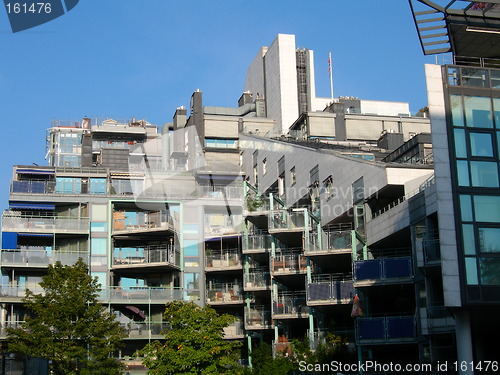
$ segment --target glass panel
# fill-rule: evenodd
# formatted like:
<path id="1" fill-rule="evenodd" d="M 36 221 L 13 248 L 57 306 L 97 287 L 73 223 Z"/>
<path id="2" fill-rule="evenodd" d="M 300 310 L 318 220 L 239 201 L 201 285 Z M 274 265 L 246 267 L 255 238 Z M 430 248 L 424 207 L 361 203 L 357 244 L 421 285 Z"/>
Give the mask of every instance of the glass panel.
<path id="1" fill-rule="evenodd" d="M 496 128 L 499 129 L 500 129 L 500 99 L 498 98 L 493 98 L 494 113 Z M 499 89 L 500 87 L 500 71 L 496 73 L 499 74 Z"/>
<path id="2" fill-rule="evenodd" d="M 491 102 L 490 98 L 486 97 L 480 97 L 464 96 L 465 107 L 466 117 L 466 122 L 468 127 L 484 128 L 493 128 L 492 113 Z"/>
<path id="3" fill-rule="evenodd" d="M 91 178 L 90 181 L 90 193 L 93 194 L 106 194 L 106 179 L 104 178 Z"/>
<path id="4" fill-rule="evenodd" d="M 500 285 L 500 258 L 481 257 L 483 258 L 479 258 L 479 265 L 481 281 L 481 284 L 486 285 Z"/>
<path id="5" fill-rule="evenodd" d="M 500 228 L 479 228 L 479 234 L 480 252 L 500 252 Z"/>
<path id="6" fill-rule="evenodd" d="M 104 255 L 106 254 L 106 245 L 107 243 L 106 238 L 92 238 L 91 241 L 91 254 L 95 254 Z"/>
<path id="7" fill-rule="evenodd" d="M 471 146 L 471 152 L 472 156 L 493 157 L 493 150 L 492 139 L 491 134 L 487 133 L 470 133 L 469 135 Z"/>
<path id="8" fill-rule="evenodd" d="M 455 153 L 457 158 L 466 158 L 467 156 L 467 152 L 465 136 L 465 130 L 463 129 L 454 129 L 455 149 Z"/>
<path id="9" fill-rule="evenodd" d="M 474 196 L 474 209 L 476 217 L 476 221 L 483 222 L 492 222 L 496 223 L 500 222 L 500 196 Z"/>
<path id="10" fill-rule="evenodd" d="M 184 240 L 184 256 L 197 256 L 199 255 L 198 250 L 198 241 L 196 240 Z"/>
<path id="11" fill-rule="evenodd" d="M 466 275 L 467 284 L 472 285 L 478 285 L 478 278 L 477 271 L 476 258 L 470 257 L 466 258 L 465 257 Z"/>
<path id="12" fill-rule="evenodd" d="M 491 87 L 494 88 L 500 88 L 500 70 L 490 70 L 491 80 Z"/>
<path id="13" fill-rule="evenodd" d="M 456 126 L 464 126 L 463 110 L 462 103 L 462 97 L 459 95 L 452 95 L 450 96 L 450 100 L 452 115 L 453 125 Z"/>
<path id="14" fill-rule="evenodd" d="M 470 181 L 468 167 L 468 162 L 464 160 L 457 160 L 457 164 L 458 182 L 459 186 L 470 186 Z"/>
<path id="15" fill-rule="evenodd" d="M 464 252 L 467 255 L 473 255 L 476 253 L 475 249 L 474 230 L 474 226 L 471 224 L 466 224 L 462 225 L 463 236 L 463 240 Z"/>
<path id="16" fill-rule="evenodd" d="M 448 69 L 448 83 L 449 85 L 458 86 L 459 84 L 459 77 L 460 73 L 459 72 L 459 68 L 455 67 L 451 67 L 449 68 Z"/>
<path id="17" fill-rule="evenodd" d="M 478 187 L 499 187 L 498 176 L 497 162 L 478 162 L 472 161 L 470 163 L 471 167 L 472 185 Z"/>
<path id="18" fill-rule="evenodd" d="M 106 288 L 107 286 L 107 273 L 105 272 L 91 272 L 91 276 L 93 277 L 97 277 L 97 280 L 98 282 L 101 286 L 101 288 Z"/>
<path id="19" fill-rule="evenodd" d="M 199 274 L 197 273 L 185 273 L 184 276 L 184 288 L 187 289 L 199 289 Z"/>
<path id="20" fill-rule="evenodd" d="M 463 86 L 478 87 L 489 87 L 489 76 L 488 71 L 484 69 L 468 68 L 462 68 L 461 82 Z"/>
<path id="21" fill-rule="evenodd" d="M 460 197 L 461 217 L 463 221 L 471 221 L 473 220 L 472 213 L 472 207 L 471 196 L 467 195 L 461 195 Z"/>
<path id="22" fill-rule="evenodd" d="M 106 232 L 107 230 L 107 223 L 96 223 L 92 222 L 91 225 L 91 231 L 94 232 Z"/>

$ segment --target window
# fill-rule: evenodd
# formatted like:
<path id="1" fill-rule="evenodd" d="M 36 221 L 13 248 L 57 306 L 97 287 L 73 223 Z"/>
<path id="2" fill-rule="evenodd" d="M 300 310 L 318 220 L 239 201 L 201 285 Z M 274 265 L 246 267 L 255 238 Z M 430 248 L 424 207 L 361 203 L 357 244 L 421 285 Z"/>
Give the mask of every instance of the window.
<path id="1" fill-rule="evenodd" d="M 330 175 L 328 178 L 323 181 L 323 187 L 326 199 L 328 200 L 332 198 L 334 194 L 333 179 L 334 178 Z"/>
<path id="2" fill-rule="evenodd" d="M 484 128 L 493 128 L 492 110 L 490 98 L 486 97 L 465 96 L 464 98 L 466 119 L 466 123 L 467 127 Z"/>
<path id="3" fill-rule="evenodd" d="M 220 148 L 230 149 L 234 149 L 238 148 L 238 140 L 234 139 L 230 139 L 210 138 L 205 138 L 205 147 Z"/>
<path id="4" fill-rule="evenodd" d="M 492 135 L 488 133 L 476 133 L 472 132 L 469 134 L 471 146 L 471 155 L 481 157 L 493 157 L 493 150 Z"/>
<path id="5" fill-rule="evenodd" d="M 500 252 L 500 228 L 479 228 L 479 235 L 480 251 L 483 252 L 496 252 L 494 253 Z"/>
<path id="6" fill-rule="evenodd" d="M 290 185 L 292 186 L 296 184 L 296 172 L 295 167 L 292 167 L 290 170 Z"/>
<path id="7" fill-rule="evenodd" d="M 265 157 L 262 162 L 262 167 L 263 175 L 267 174 L 267 160 Z"/>

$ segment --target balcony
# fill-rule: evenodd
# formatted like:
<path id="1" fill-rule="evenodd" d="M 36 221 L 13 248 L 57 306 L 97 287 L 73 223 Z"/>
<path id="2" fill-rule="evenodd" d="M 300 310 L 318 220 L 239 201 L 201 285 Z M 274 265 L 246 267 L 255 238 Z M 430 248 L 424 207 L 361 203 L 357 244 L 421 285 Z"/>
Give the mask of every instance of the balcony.
<path id="1" fill-rule="evenodd" d="M 344 229 L 336 231 L 321 232 L 321 242 L 318 233 L 310 233 L 308 239 L 307 237 L 304 244 L 305 254 L 308 256 L 316 256 L 347 253 L 352 253 L 352 229 Z"/>
<path id="2" fill-rule="evenodd" d="M 306 303 L 306 292 L 278 292 L 278 294 L 275 298 L 273 302 L 273 306 L 272 315 L 273 319 L 282 319 L 305 318 L 309 317 L 309 309 Z"/>
<path id="3" fill-rule="evenodd" d="M 8 232 L 48 233 L 89 233 L 89 218 L 78 218 L 58 216 L 36 216 L 28 215 L 15 211 L 4 211 L 2 218 L 2 230 Z"/>
<path id="4" fill-rule="evenodd" d="M 355 282 L 355 287 L 368 286 L 372 285 L 398 283 L 408 283 L 413 281 L 413 274 L 411 257 L 385 258 L 355 261 L 353 265 L 353 275 Z"/>
<path id="5" fill-rule="evenodd" d="M 1 254 L 0 258 L 2 267 L 29 268 L 45 268 L 60 261 L 62 265 L 74 265 L 80 257 L 86 263 L 88 263 L 89 252 L 85 251 L 76 252 L 62 251 L 55 249 L 27 248 L 29 249 L 5 250 L 1 250 Z"/>
<path id="6" fill-rule="evenodd" d="M 241 270 L 242 268 L 241 258 L 238 249 L 226 249 L 221 251 L 209 250 L 207 248 L 206 253 L 211 253 L 206 255 L 205 260 L 205 272 L 220 271 Z"/>
<path id="7" fill-rule="evenodd" d="M 272 211 L 269 215 L 268 219 L 269 231 L 270 233 L 285 232 L 299 232 L 303 231 L 307 228 L 311 231 L 311 225 L 310 220 L 305 209 L 304 210 L 300 209 L 300 210 L 290 212 L 285 210 Z"/>
<path id="8" fill-rule="evenodd" d="M 343 305 L 352 303 L 354 295 L 354 285 L 352 279 L 344 279 L 343 275 L 325 274 L 320 275 L 313 275 L 312 282 L 307 285 L 307 303 L 309 306 L 328 305 Z"/>
<path id="9" fill-rule="evenodd" d="M 244 291 L 257 291 L 270 290 L 270 273 L 264 269 L 256 268 L 244 273 Z"/>
<path id="10" fill-rule="evenodd" d="M 245 306 L 245 330 L 259 330 L 272 329 L 273 327 L 271 316 L 271 312 L 269 310 L 265 310 L 265 306 L 259 305 L 257 306 L 253 306 L 249 308 Z"/>
<path id="11" fill-rule="evenodd" d="M 164 339 L 165 337 L 164 331 L 169 328 L 169 324 L 165 322 L 135 322 L 133 321 L 128 323 L 121 323 L 121 327 L 122 326 L 126 335 L 126 339 L 143 339 L 147 340 L 156 339 Z"/>
<path id="12" fill-rule="evenodd" d="M 114 287 L 103 288 L 99 293 L 98 299 L 104 302 L 113 303 L 136 304 L 144 303 L 145 304 L 159 304 L 161 305 L 171 301 L 182 300 L 183 298 L 183 289 L 176 287 L 123 287 L 118 286 Z"/>
<path id="13" fill-rule="evenodd" d="M 271 210 L 271 203 L 269 197 L 256 195 L 251 189 L 247 194 L 245 203 L 246 213 L 248 215 L 261 215 Z"/>
<path id="14" fill-rule="evenodd" d="M 55 193 L 56 187 L 56 182 L 52 180 L 51 181 L 45 180 L 28 180 L 26 181 L 11 181 L 10 192 L 12 194 L 51 194 Z"/>
<path id="15" fill-rule="evenodd" d="M 223 328 L 224 335 L 224 339 L 233 340 L 239 339 L 243 339 L 244 337 L 244 326 L 243 321 L 238 316 L 235 321 L 228 326 Z"/>
<path id="16" fill-rule="evenodd" d="M 228 283 L 209 283 L 207 286 L 206 296 L 206 300 L 207 304 L 214 305 L 242 304 L 244 303 L 242 286 L 238 284 Z"/>
<path id="17" fill-rule="evenodd" d="M 42 287 L 40 287 L 38 283 L 24 283 L 20 284 L 17 282 L 13 282 L 4 285 L 0 285 L 0 296 L 4 302 L 15 302 L 19 301 L 26 296 L 26 290 L 28 289 L 35 294 L 40 294 L 44 295 L 45 291 Z"/>
<path id="18" fill-rule="evenodd" d="M 266 253 L 270 251 L 272 242 L 272 236 L 268 234 L 253 234 L 246 237 L 242 240 L 243 246 L 242 253 L 245 254 Z"/>
<path id="19" fill-rule="evenodd" d="M 436 265 L 440 264 L 441 257 L 440 250 L 440 243 L 438 238 L 433 240 L 427 240 L 423 241 L 422 245 L 424 254 L 424 264 L 428 266 Z"/>
<path id="20" fill-rule="evenodd" d="M 179 251 L 168 245 L 149 245 L 151 246 L 137 247 L 115 248 L 113 251 L 113 269 L 128 269 L 160 267 L 165 267 L 178 269 L 180 266 L 180 255 Z"/>
<path id="21" fill-rule="evenodd" d="M 304 254 L 297 251 L 295 252 L 278 253 L 273 257 L 271 257 L 271 268 L 273 275 L 284 275 L 305 274 L 307 271 L 307 260 Z"/>
<path id="22" fill-rule="evenodd" d="M 122 234 L 135 233 L 148 232 L 169 231 L 174 232 L 178 227 L 178 221 L 176 220 L 165 212 L 151 212 L 147 211 L 141 212 L 137 212 L 115 211 L 113 214 L 113 234 Z"/>
<path id="23" fill-rule="evenodd" d="M 356 338 L 358 344 L 376 344 L 397 343 L 416 342 L 417 337 L 416 332 L 415 320 L 414 316 L 384 316 L 386 317 L 357 318 L 356 325 Z"/>
<path id="24" fill-rule="evenodd" d="M 455 328 L 455 321 L 449 309 L 443 306 L 436 306 L 427 308 L 427 325 L 428 329 L 431 333 L 446 332 L 453 331 Z"/>
<path id="25" fill-rule="evenodd" d="M 243 198 L 243 185 L 231 185 L 221 186 L 217 185 L 213 186 L 207 186 L 197 185 L 197 194 L 199 198 L 219 199 L 242 200 Z"/>

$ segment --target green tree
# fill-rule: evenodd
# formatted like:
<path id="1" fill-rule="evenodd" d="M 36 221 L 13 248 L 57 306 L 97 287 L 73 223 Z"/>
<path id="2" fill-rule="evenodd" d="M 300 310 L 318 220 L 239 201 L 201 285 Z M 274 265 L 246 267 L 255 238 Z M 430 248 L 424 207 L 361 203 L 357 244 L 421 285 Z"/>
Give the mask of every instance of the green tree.
<path id="1" fill-rule="evenodd" d="M 48 272 L 39 284 L 45 291 L 39 295 L 27 290 L 23 301 L 31 316 L 18 328 L 8 329 L 9 350 L 29 356 L 49 359 L 49 368 L 54 375 L 83 374 L 120 374 L 121 364 L 113 358 L 113 353 L 121 346 L 124 335 L 123 330 L 112 314 L 107 311 L 97 300 L 100 287 L 96 278 L 92 278 L 88 273 L 88 267 L 80 258 L 74 266 L 63 266 L 59 261 L 54 265 L 49 265 Z"/>
<path id="2" fill-rule="evenodd" d="M 210 307 L 200 307 L 192 302 L 175 301 L 167 303 L 163 319 L 168 322 L 170 327 L 165 333 L 165 342 L 155 341 L 148 344 L 136 354 L 144 357 L 143 362 L 149 369 L 149 374 L 165 375 L 174 374 L 238 374 L 243 372 L 237 363 L 241 343 L 223 339 L 223 328 L 228 326 L 235 319 L 231 316 L 226 314 L 220 315 Z"/>
<path id="3" fill-rule="evenodd" d="M 256 345 L 252 353 L 252 369 L 247 369 L 246 374 L 250 375 L 285 375 L 298 368 L 291 359 L 280 354 L 273 358 L 271 345 L 263 342 L 258 345 Z"/>

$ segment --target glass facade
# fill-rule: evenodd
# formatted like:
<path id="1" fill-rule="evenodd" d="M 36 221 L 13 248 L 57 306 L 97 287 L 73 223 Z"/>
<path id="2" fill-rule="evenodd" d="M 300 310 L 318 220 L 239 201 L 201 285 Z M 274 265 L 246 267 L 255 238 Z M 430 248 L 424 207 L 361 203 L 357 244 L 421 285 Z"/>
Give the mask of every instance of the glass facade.
<path id="1" fill-rule="evenodd" d="M 450 145 L 451 162 L 454 166 L 458 205 L 457 210 L 457 226 L 460 240 L 459 247 L 463 257 L 464 283 L 471 287 L 500 286 L 500 172 L 500 137 L 500 104 L 500 71 L 481 68 L 448 67 L 449 114 L 450 113 L 449 133 L 452 138 Z"/>

